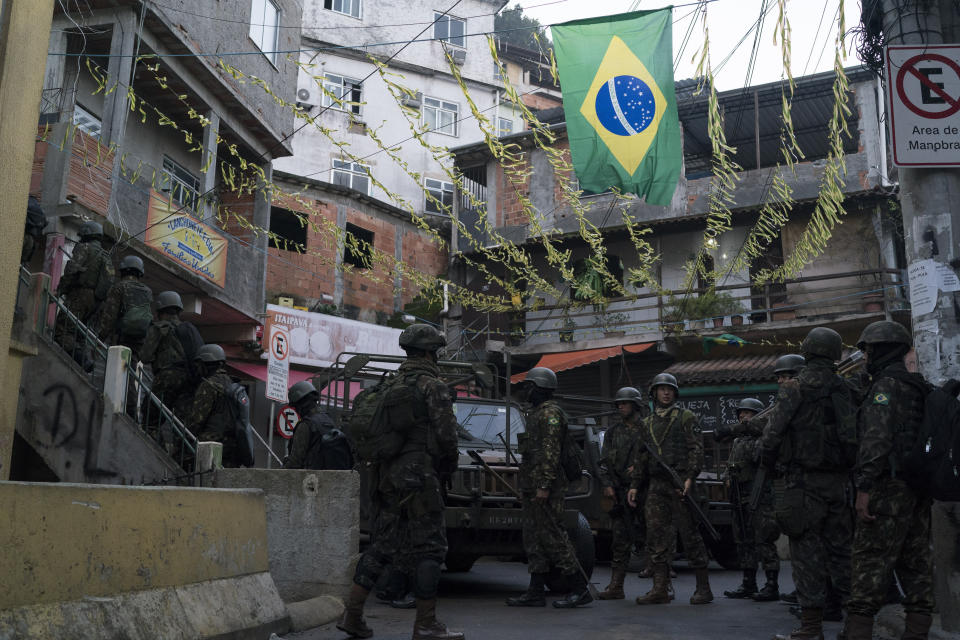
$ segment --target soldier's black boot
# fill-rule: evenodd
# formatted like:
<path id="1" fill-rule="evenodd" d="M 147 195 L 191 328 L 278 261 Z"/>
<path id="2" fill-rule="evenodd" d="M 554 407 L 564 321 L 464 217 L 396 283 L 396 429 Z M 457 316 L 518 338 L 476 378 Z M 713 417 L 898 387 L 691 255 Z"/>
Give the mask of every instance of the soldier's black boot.
<path id="1" fill-rule="evenodd" d="M 545 591 L 545 574 L 541 573 L 530 573 L 530 582 L 527 591 L 519 596 L 507 598 L 505 603 L 509 606 L 524 607 L 542 607 L 546 606 Z"/>
<path id="2" fill-rule="evenodd" d="M 367 626 L 363 617 L 363 612 L 364 604 L 369 594 L 368 590 L 354 583 L 351 588 L 348 598 L 345 604 L 345 609 L 342 619 L 336 624 L 337 628 L 346 633 L 351 637 L 362 638 L 369 638 L 373 636 L 373 631 Z"/>
<path id="3" fill-rule="evenodd" d="M 569 577 L 571 587 L 571 591 L 563 598 L 553 602 L 552 606 L 556 608 L 573 608 L 588 604 L 594 600 L 586 582 L 579 572 Z"/>
<path id="4" fill-rule="evenodd" d="M 851 614 L 846 617 L 841 635 L 847 640 L 872 640 L 873 636 L 872 629 L 873 631 L 874 620 L 872 616 Z"/>
<path id="5" fill-rule="evenodd" d="M 795 605 L 799 604 L 796 590 L 789 593 L 780 593 L 780 600 L 785 603 Z"/>
<path id="6" fill-rule="evenodd" d="M 775 601 L 779 599 L 778 570 L 769 570 L 765 572 L 767 581 L 763 588 L 752 597 L 754 601 L 762 602 Z"/>
<path id="7" fill-rule="evenodd" d="M 436 617 L 436 598 L 422 599 L 417 598 L 416 603 L 417 611 L 412 640 L 464 640 L 465 636 L 462 632 L 449 631 Z"/>
<path id="8" fill-rule="evenodd" d="M 754 597 L 757 594 L 758 588 L 756 580 L 756 569 L 743 569 L 743 579 L 741 584 L 736 590 L 727 590 L 723 592 L 725 597 L 736 599 L 746 599 Z"/>
<path id="9" fill-rule="evenodd" d="M 408 592 L 408 593 L 390 601 L 389 604 L 392 608 L 401 609 L 412 609 L 416 607 L 416 600 L 413 594 Z"/>
<path id="10" fill-rule="evenodd" d="M 907 612 L 905 620 L 905 628 L 900 640 L 926 640 L 929 636 L 929 632 L 932 622 L 932 618 L 931 614 L 912 612 Z"/>
<path id="11" fill-rule="evenodd" d="M 696 575 L 696 588 L 694 593 L 690 599 L 690 604 L 696 605 L 701 604 L 706 604 L 712 602 L 714 598 L 709 584 L 708 569 L 704 567 L 695 569 Z"/>

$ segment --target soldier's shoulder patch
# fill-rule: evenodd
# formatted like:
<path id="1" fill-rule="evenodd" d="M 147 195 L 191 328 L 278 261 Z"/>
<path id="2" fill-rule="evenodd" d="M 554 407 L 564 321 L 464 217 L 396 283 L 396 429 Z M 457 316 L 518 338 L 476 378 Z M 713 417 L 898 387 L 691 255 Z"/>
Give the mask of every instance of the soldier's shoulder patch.
<path id="1" fill-rule="evenodd" d="M 873 400 L 873 404 L 878 405 L 889 405 L 889 398 L 886 393 L 879 392 L 874 395 Z"/>
<path id="2" fill-rule="evenodd" d="M 558 416 L 554 414 L 553 414 L 551 415 L 550 415 L 547 421 L 549 425 L 556 425 L 560 423 L 560 420 Z"/>

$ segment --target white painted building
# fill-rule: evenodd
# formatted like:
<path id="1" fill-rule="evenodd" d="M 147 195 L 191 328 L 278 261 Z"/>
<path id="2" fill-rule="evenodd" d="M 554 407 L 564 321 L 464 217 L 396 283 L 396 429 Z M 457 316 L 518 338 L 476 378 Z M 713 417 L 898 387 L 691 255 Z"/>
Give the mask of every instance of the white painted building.
<path id="1" fill-rule="evenodd" d="M 298 102 L 325 127 L 334 131 L 329 137 L 308 124 L 293 138 L 294 156 L 274 161 L 275 168 L 289 173 L 346 186 L 402 207 L 406 206 L 372 183 L 367 172 L 419 212 L 438 212 L 436 204 L 426 201 L 425 186 L 444 204 L 452 204 L 454 187 L 431 152 L 411 137 L 410 123 L 368 56 L 389 62 L 392 80 L 418 93 L 405 102 L 419 114 L 417 125 L 431 129 L 425 136 L 431 146 L 454 147 L 481 141 L 484 136 L 458 83 L 450 72 L 445 52 L 454 55 L 475 106 L 507 133 L 522 130 L 522 122 L 507 103 L 503 105 L 495 66 L 485 34 L 494 30 L 494 15 L 505 4 L 505 0 L 462 0 L 448 16 L 441 15 L 452 3 L 446 1 L 411 0 L 401 3 L 390 0 L 304 0 L 301 61 L 314 66 L 299 73 Z M 371 138 L 371 129 L 388 147 L 398 146 L 409 171 L 424 176 L 418 183 Z M 331 138 L 349 144 L 348 150 L 363 162 L 350 162 Z M 319 88 L 320 81 L 326 89 L 352 104 L 337 104 Z M 407 40 L 422 39 L 404 47 Z"/>

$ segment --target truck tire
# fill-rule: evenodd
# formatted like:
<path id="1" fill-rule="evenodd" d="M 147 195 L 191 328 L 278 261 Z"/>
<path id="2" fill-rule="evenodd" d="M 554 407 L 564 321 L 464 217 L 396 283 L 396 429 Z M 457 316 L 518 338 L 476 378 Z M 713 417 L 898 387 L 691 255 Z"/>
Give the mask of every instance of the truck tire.
<path id="1" fill-rule="evenodd" d="M 469 554 L 448 554 L 445 560 L 445 565 L 448 572 L 469 572 L 472 567 L 478 558 L 478 556 Z"/>
<path id="2" fill-rule="evenodd" d="M 576 556 L 588 577 L 592 575 L 596 559 L 594 537 L 589 523 L 584 515 L 580 512 L 576 528 L 567 530 L 568 535 L 573 545 Z M 556 568 L 552 568 L 545 580 L 546 585 L 551 592 L 560 593 L 566 593 L 570 591 L 570 587 L 566 578 Z"/>

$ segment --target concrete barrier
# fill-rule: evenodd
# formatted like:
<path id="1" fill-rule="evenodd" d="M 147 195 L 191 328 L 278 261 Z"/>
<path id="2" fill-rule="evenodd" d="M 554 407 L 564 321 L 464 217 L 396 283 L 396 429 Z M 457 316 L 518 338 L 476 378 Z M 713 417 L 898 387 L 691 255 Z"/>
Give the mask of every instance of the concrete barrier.
<path id="1" fill-rule="evenodd" d="M 266 501 L 267 535 L 270 571 L 285 602 L 302 601 L 322 595 L 344 597 L 349 590 L 359 547 L 359 475 L 352 471 L 279 470 L 254 469 L 218 469 L 213 477 L 212 485 L 216 487 L 255 488 L 263 490 Z"/>
<path id="2" fill-rule="evenodd" d="M 4 584 L 0 592 L 0 640 L 19 638 L 229 638 L 266 637 L 271 632 L 285 633 L 290 620 L 268 571 L 266 515 L 262 491 L 5 482 L 0 484 L 0 513 L 7 515 L 0 523 L 0 571 Z"/>

